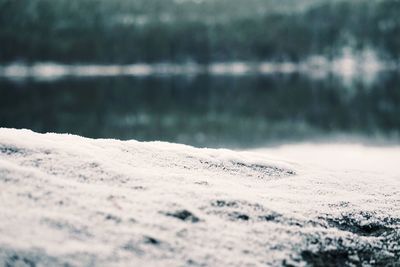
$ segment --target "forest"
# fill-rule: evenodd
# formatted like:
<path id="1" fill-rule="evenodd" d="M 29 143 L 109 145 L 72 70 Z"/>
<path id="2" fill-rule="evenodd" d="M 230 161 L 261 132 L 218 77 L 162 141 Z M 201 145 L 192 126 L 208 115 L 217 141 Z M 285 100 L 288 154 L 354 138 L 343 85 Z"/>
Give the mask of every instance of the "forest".
<path id="1" fill-rule="evenodd" d="M 304 0 L 298 1 L 290 0 L 280 1 L 278 6 L 274 0 L 192 0 L 139 0 L 135 1 L 119 0 L 0 0 L 0 63 L 50 61 L 75 64 L 80 63 L 122 64 L 142 62 L 194 62 L 205 64 L 209 62 L 238 61 L 287 61 L 298 62 L 312 55 L 321 55 L 332 58 L 338 55 L 344 47 L 349 47 L 356 52 L 367 48 L 375 50 L 382 59 L 399 62 L 400 54 L 400 1 L 392 0 L 364 0 L 348 1 Z"/>

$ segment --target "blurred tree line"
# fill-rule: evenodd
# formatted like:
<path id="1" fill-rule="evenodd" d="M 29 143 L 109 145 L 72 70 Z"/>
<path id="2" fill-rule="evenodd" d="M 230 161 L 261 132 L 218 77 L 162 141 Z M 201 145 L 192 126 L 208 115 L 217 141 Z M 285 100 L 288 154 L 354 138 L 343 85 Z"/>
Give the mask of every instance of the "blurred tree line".
<path id="1" fill-rule="evenodd" d="M 69 63 L 121 63 L 169 61 L 182 62 L 193 61 L 203 63 L 214 61 L 253 60 L 283 60 L 298 61 L 316 54 L 334 57 L 345 47 L 352 47 L 356 52 L 368 48 L 374 49 L 385 59 L 396 60 L 400 59 L 400 0 L 356 0 L 352 1 L 302 0 L 283 0 L 278 2 L 271 0 L 134 0 L 0 0 L 0 62 L 28 61 L 53 61 Z"/>

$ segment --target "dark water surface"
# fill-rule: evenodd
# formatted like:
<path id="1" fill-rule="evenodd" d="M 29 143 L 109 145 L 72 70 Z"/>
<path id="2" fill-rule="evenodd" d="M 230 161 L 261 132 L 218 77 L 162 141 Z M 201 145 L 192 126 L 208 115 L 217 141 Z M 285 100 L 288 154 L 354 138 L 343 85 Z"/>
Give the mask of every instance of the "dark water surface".
<path id="1" fill-rule="evenodd" d="M 287 142 L 328 138 L 335 135 L 356 136 L 399 140 L 400 124 L 400 77 L 398 73 L 383 73 L 377 81 L 370 83 L 359 81 L 345 82 L 332 76 L 318 81 L 298 74 L 266 75 L 223 76 L 202 75 L 194 76 L 109 77 L 95 78 L 68 78 L 50 82 L 27 80 L 20 81 L 0 80 L 0 127 L 28 128 L 40 132 L 72 133 L 95 138 L 107 138 L 172 141 L 199 146 L 232 147 L 252 147 L 279 142 Z"/>

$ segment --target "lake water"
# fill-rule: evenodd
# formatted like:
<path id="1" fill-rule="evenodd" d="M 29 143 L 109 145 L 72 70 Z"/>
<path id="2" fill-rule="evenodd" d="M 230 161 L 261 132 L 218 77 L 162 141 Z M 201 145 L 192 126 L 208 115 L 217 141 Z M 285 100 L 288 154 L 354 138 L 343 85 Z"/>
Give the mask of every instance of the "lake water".
<path id="1" fill-rule="evenodd" d="M 71 133 L 96 138 L 134 139 L 147 141 L 154 140 L 177 142 L 198 146 L 248 148 L 279 143 L 341 138 L 358 138 L 377 141 L 391 141 L 398 142 L 400 129 L 400 74 L 395 71 L 382 72 L 372 80 L 366 75 L 351 80 L 335 75 L 327 75 L 317 78 L 297 72 L 263 73 L 234 75 L 224 74 L 214 75 L 207 73 L 167 75 L 144 75 L 140 76 L 108 75 L 101 77 L 88 75 L 80 77 L 68 76 L 57 79 L 38 80 L 31 77 L 15 80 L 3 77 L 0 81 L 0 127 L 28 128 L 40 132 Z"/>

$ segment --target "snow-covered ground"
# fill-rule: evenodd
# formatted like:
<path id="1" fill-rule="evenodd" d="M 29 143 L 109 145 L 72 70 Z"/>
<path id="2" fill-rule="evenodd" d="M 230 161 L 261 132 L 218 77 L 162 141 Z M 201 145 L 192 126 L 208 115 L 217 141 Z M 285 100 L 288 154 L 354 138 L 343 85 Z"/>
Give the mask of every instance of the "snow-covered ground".
<path id="1" fill-rule="evenodd" d="M 245 152 L 195 148 L 187 146 L 158 142 L 143 143 L 135 141 L 95 140 L 69 135 L 39 134 L 26 130 L 0 129 L 0 266 L 306 266 L 400 266 L 400 149 L 391 147 L 364 147 L 360 145 L 295 145 Z"/>

